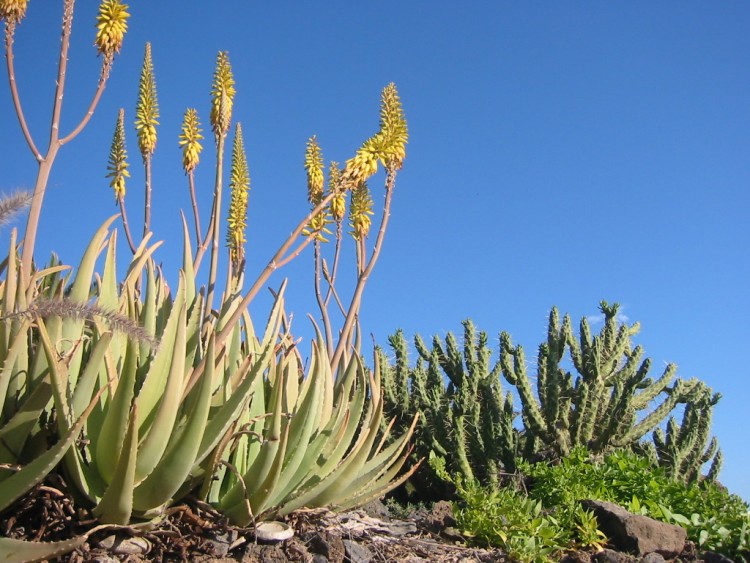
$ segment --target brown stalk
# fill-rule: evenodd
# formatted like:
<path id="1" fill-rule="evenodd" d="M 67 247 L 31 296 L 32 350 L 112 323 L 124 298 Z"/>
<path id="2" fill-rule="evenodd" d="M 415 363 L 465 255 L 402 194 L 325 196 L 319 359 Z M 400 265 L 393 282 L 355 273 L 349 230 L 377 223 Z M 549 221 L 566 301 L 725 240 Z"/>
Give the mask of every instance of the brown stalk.
<path id="1" fill-rule="evenodd" d="M 208 288 L 205 307 L 206 317 L 211 314 L 212 306 L 215 290 L 218 265 L 219 245 L 221 203 L 222 195 L 222 184 L 223 162 L 225 137 L 223 133 L 218 137 L 217 144 L 217 155 L 214 196 L 210 226 L 206 241 L 210 240 L 211 246 L 210 267 L 209 271 Z"/>
<path id="2" fill-rule="evenodd" d="M 122 195 L 118 195 L 117 201 L 122 219 L 123 226 L 128 244 L 133 254 L 137 253 L 136 252 L 136 247 L 133 240 L 130 230 L 126 210 L 124 198 Z"/>
<path id="3" fill-rule="evenodd" d="M 336 349 L 331 360 L 331 368 L 335 374 L 346 348 L 355 324 L 357 320 L 364 288 L 378 258 L 380 253 L 390 215 L 390 210 L 396 175 L 396 170 L 392 167 L 387 170 L 385 189 L 385 201 L 379 231 L 369 260 L 360 273 L 355 289 L 339 339 Z"/>
<path id="4" fill-rule="evenodd" d="M 111 64 L 111 60 L 104 60 L 97 90 L 85 116 L 74 130 L 61 140 L 59 130 L 67 71 L 67 66 L 75 0 L 64 0 L 61 44 L 48 148 L 44 156 L 38 151 L 29 131 L 22 109 L 16 85 L 13 52 L 12 48 L 14 24 L 10 24 L 6 29 L 6 56 L 11 92 L 15 109 L 25 138 L 39 166 L 32 197 L 24 238 L 22 258 L 22 279 L 29 279 L 32 266 L 35 244 L 44 197 L 51 169 L 60 147 L 75 137 L 87 124 L 103 92 Z"/>
<path id="5" fill-rule="evenodd" d="M 194 219 L 196 239 L 196 249 L 200 249 L 202 245 L 200 219 L 196 196 L 194 174 L 193 170 L 188 172 L 189 188 Z M 196 260 L 198 258 L 196 254 Z"/>
<path id="6" fill-rule="evenodd" d="M 143 236 L 145 237 L 150 230 L 151 216 L 151 200 L 152 184 L 151 180 L 152 176 L 151 172 L 152 168 L 152 160 L 151 153 L 143 157 L 145 177 L 145 193 L 144 216 L 144 223 Z"/>
<path id="7" fill-rule="evenodd" d="M 216 335 L 215 339 L 217 351 L 224 349 L 224 343 L 257 293 L 275 271 L 296 257 L 311 241 L 313 237 L 308 237 L 299 247 L 290 252 L 291 248 L 304 229 L 308 226 L 315 216 L 319 213 L 328 205 L 335 194 L 330 193 L 304 218 L 300 222 L 286 240 L 277 250 L 266 266 L 261 272 L 232 315 L 226 321 L 224 327 Z M 186 396 L 204 372 L 206 359 L 204 358 L 194 369 L 182 396 Z"/>

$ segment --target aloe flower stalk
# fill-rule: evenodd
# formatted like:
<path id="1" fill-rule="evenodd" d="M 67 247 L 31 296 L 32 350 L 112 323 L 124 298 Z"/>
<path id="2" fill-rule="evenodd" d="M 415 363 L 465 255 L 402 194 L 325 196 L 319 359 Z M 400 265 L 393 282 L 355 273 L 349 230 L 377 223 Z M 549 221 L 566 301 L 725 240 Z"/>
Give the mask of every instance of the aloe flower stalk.
<path id="1" fill-rule="evenodd" d="M 350 225 L 352 228 L 351 234 L 357 240 L 361 240 L 368 236 L 371 225 L 371 217 L 373 214 L 373 202 L 372 197 L 366 183 L 362 182 L 352 192 L 351 204 L 350 211 Z"/>
<path id="2" fill-rule="evenodd" d="M 112 142 L 107 169 L 109 171 L 106 177 L 111 179 L 109 186 L 113 189 L 116 202 L 119 206 L 123 221 L 123 224 L 131 251 L 135 254 L 135 248 L 129 228 L 124 200 L 126 192 L 126 178 L 130 177 L 129 166 L 125 141 L 124 114 L 124 109 L 119 110 Z"/>
<path id="3" fill-rule="evenodd" d="M 139 86 L 139 93 L 136 111 L 135 128 L 137 132 L 139 147 L 144 164 L 145 176 L 144 236 L 149 232 L 151 216 L 151 193 L 152 189 L 151 176 L 151 170 L 152 156 L 157 144 L 157 132 L 156 127 L 159 123 L 159 110 L 155 78 L 153 68 L 151 45 L 147 41 L 146 45 Z"/>
<path id="4" fill-rule="evenodd" d="M 346 197 L 345 192 L 341 187 L 341 182 L 340 178 L 341 174 L 338 163 L 331 161 L 329 168 L 329 190 L 336 194 L 331 201 L 330 208 L 331 215 L 334 221 L 340 225 L 346 213 Z"/>
<path id="5" fill-rule="evenodd" d="M 9 24 L 14 25 L 22 20 L 26 12 L 28 0 L 0 0 L 0 21 L 7 21 Z"/>
<path id="6" fill-rule="evenodd" d="M 135 126 L 138 136 L 139 148 L 144 161 L 152 155 L 155 150 L 157 142 L 157 134 L 156 127 L 159 123 L 159 110 L 155 78 L 153 68 L 151 44 L 146 42 L 145 51 L 139 86 L 139 93 L 136 114 Z"/>
<path id="7" fill-rule="evenodd" d="M 233 104 L 233 100 L 236 93 L 235 82 L 232 71 L 227 52 L 219 52 L 217 61 L 212 90 L 211 124 L 217 140 L 226 136 L 230 128 L 232 115 Z"/>
<path id="8" fill-rule="evenodd" d="M 129 164 L 127 161 L 127 152 L 125 142 L 124 115 L 124 109 L 119 110 L 109 156 L 109 162 L 107 168 L 109 172 L 106 177 L 111 179 L 109 186 L 113 189 L 116 201 L 125 196 L 126 190 L 126 178 L 131 177 L 128 170 Z"/>
<path id="9" fill-rule="evenodd" d="M 313 136 L 308 140 L 305 157 L 305 169 L 307 174 L 308 200 L 311 204 L 316 205 L 319 203 L 323 195 L 324 180 L 323 169 L 323 161 L 321 149 L 317 141 L 317 137 Z"/>
<path id="10" fill-rule="evenodd" d="M 200 142 L 204 137 L 201 128 L 197 110 L 190 108 L 185 111 L 183 120 L 181 133 L 179 139 L 179 144 L 182 148 L 183 162 L 183 168 L 186 174 L 192 173 L 200 162 L 200 154 L 203 148 Z"/>
<path id="11" fill-rule="evenodd" d="M 308 199 L 314 209 L 323 201 L 324 194 L 323 190 L 325 182 L 323 171 L 323 162 L 322 153 L 315 135 L 308 140 L 306 151 L 304 167 L 307 175 Z M 325 208 L 313 217 L 308 227 L 302 232 L 303 236 L 313 236 L 317 242 L 328 242 L 323 233 L 330 234 L 330 232 L 326 227 L 330 222 L 328 212 Z"/>
<path id="12" fill-rule="evenodd" d="M 121 48 L 129 16 L 126 5 L 116 0 L 103 0 L 100 5 L 97 19 L 95 44 L 100 54 L 104 55 L 95 93 L 85 113 L 73 130 L 66 135 L 61 135 L 62 100 L 64 99 L 70 41 L 72 30 L 75 0 L 63 1 L 62 32 L 48 148 L 43 152 L 38 149 L 29 130 L 23 111 L 15 74 L 13 39 L 15 25 L 25 15 L 27 0 L 0 0 L 0 19 L 7 20 L 5 40 L 7 69 L 12 100 L 24 138 L 38 164 L 38 169 L 23 241 L 22 267 L 24 276 L 28 278 L 31 273 L 35 244 L 46 188 L 52 168 L 60 148 L 72 140 L 85 128 L 95 111 L 106 85 L 115 55 Z"/>
<path id="13" fill-rule="evenodd" d="M 179 144 L 182 149 L 183 160 L 182 161 L 185 172 L 188 177 L 191 200 L 193 211 L 196 236 L 196 245 L 201 248 L 202 245 L 200 220 L 195 191 L 194 171 L 200 160 L 200 154 L 203 148 L 200 142 L 203 138 L 200 122 L 198 117 L 197 110 L 190 108 L 185 111 L 179 140 Z"/>
<path id="14" fill-rule="evenodd" d="M 231 125 L 233 100 L 236 93 L 235 82 L 227 52 L 223 51 L 218 53 L 211 93 L 211 110 L 210 119 L 217 147 L 217 155 L 213 205 L 209 228 L 204 246 L 210 241 L 211 247 L 211 255 L 206 303 L 206 312 L 210 314 L 213 302 L 218 265 L 221 207 L 222 199 L 224 142 Z"/>
<path id="15" fill-rule="evenodd" d="M 385 156 L 382 163 L 388 168 L 401 168 L 405 155 L 405 147 L 408 141 L 408 129 L 398 92 L 394 84 L 390 83 L 383 91 L 381 99 L 381 131 L 385 133 L 386 140 Z"/>
<path id="16" fill-rule="evenodd" d="M 395 86 L 392 82 L 383 91 L 381 97 L 380 130 L 372 137 L 368 139 L 352 158 L 347 161 L 343 177 L 350 187 L 355 186 L 366 180 L 377 172 L 378 162 L 381 162 L 388 170 L 396 170 L 401 167 L 405 156 L 405 147 L 408 140 L 408 130 L 400 100 Z"/>
<path id="17" fill-rule="evenodd" d="M 104 55 L 105 59 L 112 59 L 121 49 L 125 34 L 127 30 L 127 21 L 130 15 L 127 11 L 128 6 L 117 0 L 103 0 L 99 8 L 96 25 L 97 31 L 95 39 L 95 44 L 100 54 Z"/>
<path id="18" fill-rule="evenodd" d="M 358 280 L 350 303 L 346 311 L 346 318 L 340 333 L 341 337 L 332 356 L 331 362 L 335 369 L 340 363 L 350 345 L 347 339 L 351 339 L 355 327 L 358 323 L 360 305 L 366 282 L 379 256 L 390 216 L 390 209 L 395 185 L 396 175 L 405 157 L 405 146 L 408 139 L 407 123 L 395 85 L 391 83 L 383 91 L 381 96 L 380 129 L 376 134 L 365 142 L 352 159 L 348 160 L 341 176 L 341 185 L 353 189 L 351 215 L 352 234 L 357 240 Z M 365 180 L 376 173 L 379 161 L 386 167 L 385 196 L 378 232 L 369 257 L 365 253 L 365 238 L 370 229 L 372 209 L 372 198 L 362 185 Z"/>
<path id="19" fill-rule="evenodd" d="M 233 144 L 230 180 L 230 203 L 227 224 L 227 243 L 230 253 L 230 258 L 235 274 L 239 275 L 244 259 L 245 234 L 248 202 L 248 194 L 250 187 L 250 179 L 242 132 L 241 123 L 237 123 L 235 129 L 235 135 Z"/>

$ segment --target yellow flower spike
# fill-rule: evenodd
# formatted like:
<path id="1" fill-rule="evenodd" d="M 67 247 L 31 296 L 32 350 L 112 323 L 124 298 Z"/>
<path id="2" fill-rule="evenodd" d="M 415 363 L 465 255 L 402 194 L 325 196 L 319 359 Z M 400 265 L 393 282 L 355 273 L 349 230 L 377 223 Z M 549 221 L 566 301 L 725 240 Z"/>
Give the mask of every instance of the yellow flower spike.
<path id="1" fill-rule="evenodd" d="M 377 172 L 378 162 L 381 158 L 383 141 L 382 135 L 378 134 L 367 140 L 360 149 L 356 152 L 354 157 L 350 159 L 346 162 L 343 178 L 344 183 L 348 186 L 356 186 L 365 181 Z"/>
<path id="2" fill-rule="evenodd" d="M 381 96 L 380 131 L 385 136 L 385 158 L 380 157 L 386 167 L 390 166 L 391 161 L 397 168 L 401 168 L 405 155 L 405 147 L 408 141 L 408 128 L 399 96 L 394 84 L 390 83 L 383 91 Z"/>
<path id="3" fill-rule="evenodd" d="M 355 239 L 360 240 L 368 235 L 371 225 L 371 217 L 373 214 L 373 201 L 368 187 L 366 183 L 362 181 L 352 192 L 350 212 L 350 225 L 353 229 L 350 233 Z"/>
<path id="4" fill-rule="evenodd" d="M 323 234 L 331 234 L 331 231 L 326 226 L 331 223 L 327 212 L 324 211 L 319 213 L 310 221 L 309 226 L 302 231 L 302 236 L 307 237 L 312 236 L 317 240 L 324 243 L 328 243 L 328 239 Z"/>
<path id="5" fill-rule="evenodd" d="M 228 216 L 227 245 L 230 251 L 230 258 L 235 268 L 239 268 L 244 258 L 245 231 L 247 218 L 248 194 L 250 187 L 250 181 L 249 170 L 244 145 L 241 124 L 236 124 L 232 153 L 232 158 L 229 188 L 231 192 Z"/>
<path id="6" fill-rule="evenodd" d="M 125 179 L 131 176 L 128 170 L 127 153 L 125 143 L 124 109 L 120 109 L 118 115 L 109 157 L 107 178 L 112 178 L 109 185 L 113 188 L 116 202 L 120 197 L 124 198 L 126 190 L 125 185 Z"/>
<path id="7" fill-rule="evenodd" d="M 225 137 L 229 130 L 231 125 L 232 112 L 233 106 L 233 100 L 236 93 L 234 78 L 228 56 L 228 52 L 223 51 L 218 53 L 211 93 L 212 99 L 211 113 L 210 117 L 212 128 L 215 134 L 217 143 L 220 137 Z"/>
<path id="8" fill-rule="evenodd" d="M 154 153 L 157 141 L 156 125 L 159 125 L 159 111 L 155 79 L 153 69 L 151 50 L 151 44 L 146 42 L 144 58 L 140 80 L 138 101 L 136 111 L 135 127 L 138 134 L 139 149 L 144 160 Z"/>
<path id="9" fill-rule="evenodd" d="M 20 22 L 25 15 L 27 8 L 28 0 L 0 0 L 0 21 L 4 20 L 14 24 Z"/>
<path id="10" fill-rule="evenodd" d="M 346 210 L 346 198 L 345 191 L 341 186 L 341 173 L 336 162 L 331 162 L 329 168 L 329 190 L 337 193 L 330 202 L 330 213 L 333 219 L 336 223 L 340 223 L 344 218 Z"/>
<path id="11" fill-rule="evenodd" d="M 306 149 L 304 166 L 307 174 L 308 196 L 309 202 L 315 206 L 322 200 L 324 183 L 323 166 L 323 160 L 321 150 L 317 142 L 316 136 L 312 136 L 308 141 Z"/>
<path id="12" fill-rule="evenodd" d="M 179 144 L 183 152 L 183 167 L 186 173 L 193 171 L 197 166 L 199 162 L 201 152 L 203 147 L 199 141 L 204 138 L 200 126 L 197 110 L 191 108 L 186 110 L 183 120 L 181 133 L 179 139 Z"/>
<path id="13" fill-rule="evenodd" d="M 97 31 L 95 39 L 95 44 L 99 52 L 107 57 L 112 57 L 120 51 L 127 28 L 127 20 L 130 15 L 127 11 L 128 7 L 119 0 L 103 0 L 100 5 L 98 14 L 96 20 L 96 25 Z"/>

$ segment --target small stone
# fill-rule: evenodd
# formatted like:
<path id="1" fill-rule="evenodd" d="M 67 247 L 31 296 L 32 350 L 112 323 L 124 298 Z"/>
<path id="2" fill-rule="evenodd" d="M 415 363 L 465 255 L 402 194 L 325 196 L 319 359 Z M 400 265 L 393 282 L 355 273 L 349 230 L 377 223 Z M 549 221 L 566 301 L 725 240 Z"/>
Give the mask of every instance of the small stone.
<path id="1" fill-rule="evenodd" d="M 261 522 L 256 525 L 255 530 L 255 536 L 258 541 L 279 542 L 292 538 L 294 534 L 294 530 L 288 525 L 286 523 L 273 521 L 275 522 Z"/>
<path id="2" fill-rule="evenodd" d="M 114 545 L 112 549 L 112 553 L 118 555 L 140 555 L 148 553 L 151 548 L 150 542 L 144 538 L 140 537 L 133 537 L 129 538 L 126 538 Z"/>
<path id="3" fill-rule="evenodd" d="M 731 563 L 732 560 L 721 554 L 715 552 L 709 551 L 704 552 L 702 557 L 705 563 Z"/>
<path id="4" fill-rule="evenodd" d="M 645 555 L 641 561 L 644 563 L 665 563 L 665 560 L 663 556 L 655 552 L 652 552 Z"/>
<path id="5" fill-rule="evenodd" d="M 345 539 L 343 541 L 347 556 L 351 563 L 369 563 L 373 560 L 373 556 L 369 549 L 350 540 Z"/>

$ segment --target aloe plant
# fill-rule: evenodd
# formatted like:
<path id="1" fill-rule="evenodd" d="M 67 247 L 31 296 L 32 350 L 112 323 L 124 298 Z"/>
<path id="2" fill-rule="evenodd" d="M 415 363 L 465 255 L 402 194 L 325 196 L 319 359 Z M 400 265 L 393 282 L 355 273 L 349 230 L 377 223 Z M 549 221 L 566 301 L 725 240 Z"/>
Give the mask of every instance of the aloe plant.
<path id="1" fill-rule="evenodd" d="M 350 507 L 377 497 L 410 476 L 398 475 L 410 452 L 408 445 L 416 420 L 394 439 L 383 419 L 383 396 L 378 370 L 366 370 L 360 355 L 359 311 L 363 289 L 382 247 L 397 172 L 405 158 L 406 124 L 394 85 L 383 90 L 380 128 L 342 169 L 330 169 L 330 192 L 321 195 L 251 284 L 247 283 L 243 257 L 249 174 L 240 124 L 236 125 L 232 155 L 230 213 L 227 237 L 231 262 L 223 292 L 218 288 L 217 259 L 222 197 L 224 140 L 231 128 L 235 85 L 226 53 L 219 53 L 211 98 L 211 122 L 217 149 L 213 207 L 205 236 L 201 236 L 198 206 L 194 207 L 196 250 L 183 220 L 183 262 L 173 291 L 153 259 L 161 243 L 152 241 L 147 194 L 144 237 L 137 244 L 130 235 L 125 212 L 125 186 L 128 170 L 123 110 L 118 115 L 108 170 L 133 257 L 123 277 L 118 274 L 116 215 L 106 220 L 91 239 L 76 269 L 63 277 L 68 267 L 58 264 L 36 271 L 26 255 L 35 227 L 28 226 L 23 258 L 18 258 L 14 233 L 0 293 L 0 388 L 2 405 L 0 458 L 18 469 L 10 476 L 0 475 L 0 505 L 7 506 L 45 476 L 61 461 L 70 488 L 89 505 L 100 523 L 120 525 L 142 518 L 159 518 L 169 504 L 196 490 L 240 525 L 308 506 Z M 322 213 L 342 217 L 342 200 L 352 189 L 358 193 L 351 220 L 357 245 L 356 284 L 349 306 L 344 308 L 330 276 L 327 291 L 341 307 L 342 325 L 334 339 L 331 318 L 323 307 L 325 328 L 314 340 L 308 372 L 288 328 L 282 283 L 262 334 L 256 332 L 247 307 L 273 273 L 319 239 L 323 228 L 315 221 Z M 136 114 L 140 151 L 148 172 L 155 145 L 158 110 L 149 46 L 146 51 Z M 101 3 L 96 44 L 110 65 L 126 29 L 127 7 L 116 0 Z M 381 165 L 386 168 L 386 205 L 376 239 L 368 257 L 366 241 L 372 207 L 367 201 L 364 183 Z M 194 171 L 199 162 L 201 134 L 197 112 L 188 110 L 180 139 L 194 203 Z M 79 539 L 61 544 L 20 544 L 0 541 L 0 557 L 52 555 L 78 544 Z M 211 248 L 207 288 L 198 283 L 203 254 Z M 0 0 L 0 12 L 12 28 L 22 15 Z M 58 442 L 48 450 L 44 430 L 56 434 Z M 73 2 L 65 1 L 67 26 L 72 19 Z"/>

